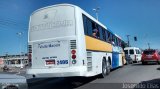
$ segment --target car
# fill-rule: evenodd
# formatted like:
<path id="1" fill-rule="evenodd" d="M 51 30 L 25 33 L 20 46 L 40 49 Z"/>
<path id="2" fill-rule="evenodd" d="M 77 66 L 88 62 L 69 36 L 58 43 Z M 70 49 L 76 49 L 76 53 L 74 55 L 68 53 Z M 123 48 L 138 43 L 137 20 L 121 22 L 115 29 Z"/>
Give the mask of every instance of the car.
<path id="1" fill-rule="evenodd" d="M 154 62 L 160 64 L 160 50 L 154 49 L 146 49 L 148 50 L 144 50 L 142 55 L 141 62 L 142 60 L 142 64 L 147 64 L 149 62 Z"/>
<path id="2" fill-rule="evenodd" d="M 10 69 L 8 68 L 6 64 L 3 68 L 3 71 L 6 72 Z"/>
<path id="3" fill-rule="evenodd" d="M 126 57 L 126 61 L 128 58 L 128 61 L 132 63 L 133 62 L 137 63 L 141 61 L 141 52 L 140 48 L 136 47 L 128 47 L 124 48 L 125 55 Z"/>
<path id="4" fill-rule="evenodd" d="M 10 74 L 5 73 L 1 74 L 0 75 L 0 89 L 28 89 L 28 86 L 26 78 L 23 76 L 18 75 L 14 74 Z"/>

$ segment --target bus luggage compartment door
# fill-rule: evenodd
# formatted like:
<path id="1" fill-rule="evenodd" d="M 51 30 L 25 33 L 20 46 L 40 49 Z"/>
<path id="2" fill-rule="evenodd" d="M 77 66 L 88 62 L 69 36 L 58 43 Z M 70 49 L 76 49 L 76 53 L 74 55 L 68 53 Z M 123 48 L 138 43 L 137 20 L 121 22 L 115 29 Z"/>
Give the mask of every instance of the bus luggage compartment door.
<path id="1" fill-rule="evenodd" d="M 49 41 L 34 43 L 33 46 L 33 54 L 32 67 L 35 68 L 41 68 L 56 67 L 68 67 L 69 65 L 69 42 L 65 40 L 61 41 Z"/>

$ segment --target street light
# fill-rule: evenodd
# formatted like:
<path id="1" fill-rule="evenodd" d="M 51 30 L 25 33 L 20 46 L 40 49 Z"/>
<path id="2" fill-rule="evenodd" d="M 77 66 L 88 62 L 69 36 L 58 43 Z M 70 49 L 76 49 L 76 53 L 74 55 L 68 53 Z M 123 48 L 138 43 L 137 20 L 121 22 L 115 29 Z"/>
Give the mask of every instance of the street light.
<path id="1" fill-rule="evenodd" d="M 20 56 L 19 57 L 21 58 L 21 51 L 22 53 L 21 47 L 22 49 L 22 42 L 21 44 L 22 40 L 22 34 L 25 32 L 18 32 L 16 33 L 19 37 L 20 43 Z M 20 67 L 23 68 L 22 63 L 22 59 L 21 59 L 20 60 Z"/>
<path id="2" fill-rule="evenodd" d="M 100 9 L 100 7 L 96 7 L 98 8 L 94 8 L 93 11 L 95 11 L 96 15 L 96 19 L 98 20 L 98 12 Z"/>

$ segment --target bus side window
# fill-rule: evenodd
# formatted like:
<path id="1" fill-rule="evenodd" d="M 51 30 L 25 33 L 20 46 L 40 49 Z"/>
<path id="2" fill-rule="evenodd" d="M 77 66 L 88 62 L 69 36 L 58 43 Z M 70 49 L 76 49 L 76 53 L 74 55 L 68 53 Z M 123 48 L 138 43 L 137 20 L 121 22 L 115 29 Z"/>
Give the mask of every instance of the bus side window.
<path id="1" fill-rule="evenodd" d="M 109 41 L 112 45 L 112 41 L 113 37 L 112 39 L 112 34 L 110 32 Z"/>
<path id="2" fill-rule="evenodd" d="M 110 44 L 111 40 L 111 36 L 109 31 L 106 32 L 107 36 L 106 34 L 107 38 L 107 42 L 109 42 Z"/>
<path id="3" fill-rule="evenodd" d="M 105 41 L 108 42 L 108 33 L 106 29 L 104 29 L 105 31 Z"/>
<path id="4" fill-rule="evenodd" d="M 103 28 L 102 30 L 103 40 L 106 41 L 106 30 Z"/>
<path id="5" fill-rule="evenodd" d="M 81 15 L 83 16 L 83 23 L 85 35 L 87 35 L 88 34 L 87 29 L 87 17 L 85 15 Z"/>
<path id="6" fill-rule="evenodd" d="M 87 35 L 93 36 L 92 35 L 92 31 L 93 27 L 92 29 L 92 23 L 90 19 L 87 19 Z"/>
<path id="7" fill-rule="evenodd" d="M 119 38 L 115 37 L 115 45 L 118 46 L 118 39 Z"/>
<path id="8" fill-rule="evenodd" d="M 117 46 L 117 39 L 116 35 L 114 40 L 115 46 Z"/>
<path id="9" fill-rule="evenodd" d="M 109 31 L 108 33 L 108 42 L 111 43 L 112 43 L 112 35 Z"/>
<path id="10" fill-rule="evenodd" d="M 92 36 L 96 38 L 99 38 L 99 28 L 98 28 L 96 23 L 92 22 L 92 29 L 93 27 L 92 32 Z"/>
<path id="11" fill-rule="evenodd" d="M 116 46 L 115 45 L 115 37 L 116 36 L 112 35 L 112 43 L 111 41 L 112 45 Z"/>
<path id="12" fill-rule="evenodd" d="M 88 34 L 87 29 L 87 18 L 84 14 L 83 16 L 83 20 L 84 32 L 86 36 Z"/>
<path id="13" fill-rule="evenodd" d="M 102 41 L 103 39 L 102 27 L 98 26 L 99 30 L 99 36 Z"/>

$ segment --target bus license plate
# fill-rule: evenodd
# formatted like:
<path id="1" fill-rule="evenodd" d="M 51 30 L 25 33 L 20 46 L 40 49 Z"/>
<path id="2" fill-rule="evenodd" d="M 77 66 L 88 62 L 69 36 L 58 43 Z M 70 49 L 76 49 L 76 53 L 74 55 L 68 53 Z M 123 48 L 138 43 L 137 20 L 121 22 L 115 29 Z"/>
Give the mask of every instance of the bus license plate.
<path id="1" fill-rule="evenodd" d="M 46 65 L 54 65 L 55 64 L 55 60 L 44 60 L 46 61 Z"/>

